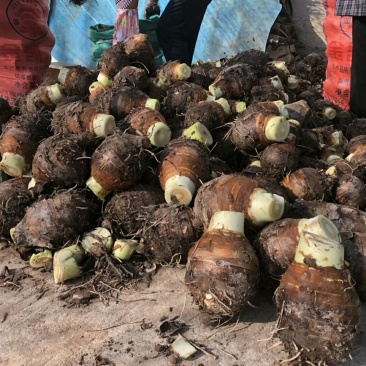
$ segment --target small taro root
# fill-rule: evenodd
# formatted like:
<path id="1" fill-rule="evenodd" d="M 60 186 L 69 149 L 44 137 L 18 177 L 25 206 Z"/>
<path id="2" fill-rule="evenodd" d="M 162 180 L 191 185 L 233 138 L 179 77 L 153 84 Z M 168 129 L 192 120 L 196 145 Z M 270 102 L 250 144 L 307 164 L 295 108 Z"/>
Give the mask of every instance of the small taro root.
<path id="1" fill-rule="evenodd" d="M 113 235 L 118 238 L 136 236 L 142 228 L 144 224 L 143 218 L 146 217 L 148 212 L 152 212 L 156 208 L 155 206 L 165 202 L 163 192 L 160 187 L 143 184 L 139 185 L 136 185 L 127 190 L 119 192 L 115 192 L 104 208 L 103 213 L 104 220 L 103 223 L 103 227 L 105 227 L 112 231 Z"/>
<path id="2" fill-rule="evenodd" d="M 280 115 L 280 110 L 274 102 L 268 103 L 259 103 L 253 104 L 246 110 L 236 118 L 232 124 L 229 135 L 230 139 L 240 151 L 252 151 L 256 149 L 262 149 L 274 142 L 279 142 L 283 141 L 288 137 L 290 129 L 289 122 L 285 117 Z"/>
<path id="3" fill-rule="evenodd" d="M 9 104 L 7 100 L 1 97 L 0 98 L 0 126 L 7 122 L 10 117 L 11 117 L 12 113 L 12 109 Z"/>
<path id="4" fill-rule="evenodd" d="M 126 66 L 115 75 L 113 79 L 113 88 L 115 89 L 119 88 L 123 86 L 131 86 L 136 87 L 142 91 L 146 92 L 148 85 L 148 78 L 145 70 L 134 66 Z"/>
<path id="5" fill-rule="evenodd" d="M 299 99 L 304 99 L 308 104 L 314 113 L 320 114 L 322 116 L 329 120 L 333 120 L 336 117 L 337 111 L 335 108 L 334 104 L 324 99 L 321 94 L 318 93 L 314 91 L 308 90 L 303 92 L 299 94 Z"/>
<path id="6" fill-rule="evenodd" d="M 142 244 L 138 249 L 139 253 L 143 253 L 157 262 L 164 262 L 168 263 L 175 262 L 180 262 L 185 263 L 187 259 L 188 253 L 194 242 L 199 238 L 201 234 L 194 222 L 194 216 L 191 208 L 184 206 L 170 205 L 162 204 L 154 211 L 147 214 L 141 236 L 142 238 Z"/>
<path id="7" fill-rule="evenodd" d="M 29 170 L 38 145 L 41 140 L 49 136 L 49 122 L 37 114 L 33 116 L 23 115 L 13 116 L 3 127 L 2 134 L 0 138 L 0 151 L 2 158 L 0 165 L 1 169 L 7 174 L 14 177 L 19 177 Z"/>
<path id="8" fill-rule="evenodd" d="M 289 173 L 297 168 L 298 163 L 300 154 L 299 150 L 291 144 L 285 143 L 273 143 L 266 148 L 262 153 L 260 157 L 261 166 L 265 174 L 269 176 L 281 179 Z"/>
<path id="9" fill-rule="evenodd" d="M 266 273 L 273 277 L 278 277 L 282 276 L 294 259 L 301 232 L 304 230 L 312 231 L 318 235 L 340 242 L 340 238 L 338 230 L 334 224 L 323 216 L 320 215 L 310 219 L 284 219 L 268 224 L 259 234 L 256 239 L 256 245 L 261 255 L 261 263 Z"/>
<path id="10" fill-rule="evenodd" d="M 103 199 L 111 192 L 115 190 L 122 190 L 132 187 L 142 176 L 147 166 L 150 155 L 147 150 L 150 146 L 148 138 L 127 134 L 119 133 L 115 133 L 104 140 L 93 153 L 91 165 L 91 178 L 87 181 L 87 185 L 98 198 Z"/>
<path id="11" fill-rule="evenodd" d="M 207 100 L 208 93 L 205 89 L 198 85 L 192 83 L 184 82 L 178 82 L 169 87 L 169 88 L 163 102 L 165 108 L 164 113 L 167 113 L 168 115 L 184 113 L 191 107 L 195 105 L 201 101 Z"/>
<path id="12" fill-rule="evenodd" d="M 88 96 L 89 92 L 89 87 L 97 78 L 97 72 L 88 68 L 81 66 L 77 66 L 75 67 L 67 68 L 65 67 L 61 68 L 58 77 L 59 82 L 61 83 L 65 92 L 67 96 L 71 96 L 76 95 L 82 97 Z"/>
<path id="13" fill-rule="evenodd" d="M 150 40 L 149 35 L 140 33 L 134 35 L 124 42 L 125 51 L 131 63 L 131 65 L 145 69 L 147 68 L 152 75 L 155 71 L 154 62 L 154 52 Z"/>
<path id="14" fill-rule="evenodd" d="M 244 214 L 240 212 L 220 211 L 214 214 L 210 221 L 210 225 L 203 235 L 189 251 L 185 281 L 188 288 L 201 310 L 208 313 L 214 322 L 234 317 L 251 301 L 257 292 L 259 281 L 259 263 L 255 252 L 244 233 Z"/>
<path id="15" fill-rule="evenodd" d="M 302 125 L 304 125 L 311 114 L 311 109 L 310 107 L 305 100 L 302 99 L 292 103 L 284 105 L 288 113 L 290 119 L 292 119 L 296 120 Z"/>
<path id="16" fill-rule="evenodd" d="M 222 97 L 226 98 L 237 99 L 244 99 L 248 97 L 253 86 L 258 84 L 258 79 L 257 75 L 253 70 L 251 66 L 244 64 L 237 64 L 230 66 L 226 67 L 222 70 L 213 83 L 209 86 L 209 90 L 212 95 L 217 99 Z"/>
<path id="17" fill-rule="evenodd" d="M 322 363 L 331 364 L 348 359 L 360 320 L 361 311 L 359 299 L 349 270 L 345 269 L 344 258 L 344 248 L 342 244 L 333 240 L 320 237 L 310 231 L 302 231 L 294 260 L 282 277 L 280 284 L 275 294 L 275 301 L 279 315 L 278 324 L 278 335 L 291 355 L 297 354 L 300 349 L 299 361 L 303 363 L 309 361 L 314 364 Z"/>
<path id="18" fill-rule="evenodd" d="M 35 192 L 39 192 L 45 184 L 52 184 L 61 187 L 69 187 L 75 185 L 82 185 L 86 180 L 90 174 L 90 160 L 85 157 L 85 143 L 76 135 L 62 135 L 58 134 L 50 137 L 42 141 L 38 147 L 33 159 L 32 166 L 32 174 L 33 178 L 29 185 Z"/>
<path id="19" fill-rule="evenodd" d="M 288 189 L 293 198 L 298 198 L 310 201 L 313 200 L 319 200 L 323 199 L 327 201 L 330 196 L 330 191 L 332 188 L 334 181 L 330 177 L 326 175 L 324 171 L 312 168 L 302 168 L 296 170 L 288 175 L 282 180 L 281 184 L 287 189 Z"/>
<path id="20" fill-rule="evenodd" d="M 188 81 L 196 84 L 201 86 L 206 89 L 213 83 L 216 78 L 223 68 L 220 62 L 217 63 L 213 62 L 208 62 L 204 63 L 200 62 L 191 66 L 191 75 Z"/>
<path id="21" fill-rule="evenodd" d="M 160 184 L 165 193 L 165 198 L 168 203 L 183 204 L 188 205 L 191 201 L 197 190 L 202 184 L 210 179 L 209 150 L 201 143 L 195 140 L 182 138 L 171 141 L 162 152 L 160 157 L 159 178 Z"/>
<path id="22" fill-rule="evenodd" d="M 128 132 L 131 133 L 145 136 L 149 138 L 151 145 L 159 147 L 163 147 L 170 141 L 171 137 L 171 132 L 170 128 L 167 124 L 164 116 L 158 111 L 145 107 L 140 107 L 131 111 L 127 116 L 123 122 L 128 125 Z"/>
<path id="23" fill-rule="evenodd" d="M 11 229 L 20 222 L 22 218 L 23 218 L 27 208 L 33 203 L 34 199 L 31 193 L 28 189 L 28 184 L 31 178 L 14 178 L 0 183 L 0 234 L 6 237 L 9 237 Z"/>
<path id="24" fill-rule="evenodd" d="M 280 219 L 284 210 L 284 201 L 283 197 L 271 193 L 261 188 L 260 184 L 256 179 L 247 177 L 239 174 L 232 174 L 219 177 L 204 184 L 198 190 L 194 203 L 194 211 L 195 215 L 201 222 L 206 229 L 209 225 L 211 218 L 216 211 L 232 211 L 245 213 L 246 222 L 249 226 L 260 227 L 267 223 Z"/>
<path id="25" fill-rule="evenodd" d="M 124 67 L 130 65 L 130 58 L 126 55 L 125 46 L 123 42 L 119 42 L 104 51 L 99 62 L 99 66 L 100 70 L 97 80 L 102 84 L 107 86 L 111 86 L 113 77 Z"/>
<path id="26" fill-rule="evenodd" d="M 184 63 L 180 63 L 179 61 L 167 61 L 157 72 L 157 85 L 167 90 L 169 86 L 179 81 L 187 81 L 191 75 L 191 69 L 188 65 Z"/>
<path id="27" fill-rule="evenodd" d="M 185 118 L 183 124 L 185 128 L 189 127 L 198 122 L 199 122 L 206 126 L 208 130 L 218 127 L 223 126 L 226 120 L 227 116 L 223 107 L 219 103 L 211 101 L 202 101 L 196 105 L 189 108 L 188 109 L 185 114 Z"/>
<path id="28" fill-rule="evenodd" d="M 15 243 L 19 246 L 43 247 L 51 249 L 59 247 L 63 245 L 69 240 L 73 239 L 79 234 L 83 233 L 93 222 L 96 217 L 98 206 L 89 199 L 85 191 L 79 190 L 71 190 L 56 194 L 48 199 L 43 199 L 36 202 L 30 206 L 22 220 L 15 226 L 13 235 Z"/>
<path id="29" fill-rule="evenodd" d="M 53 113 L 53 117 L 51 125 L 55 134 L 80 134 L 89 131 L 95 136 L 105 137 L 111 134 L 116 129 L 115 118 L 111 115 L 100 113 L 96 107 L 86 102 L 78 101 L 68 103 L 57 107 Z"/>

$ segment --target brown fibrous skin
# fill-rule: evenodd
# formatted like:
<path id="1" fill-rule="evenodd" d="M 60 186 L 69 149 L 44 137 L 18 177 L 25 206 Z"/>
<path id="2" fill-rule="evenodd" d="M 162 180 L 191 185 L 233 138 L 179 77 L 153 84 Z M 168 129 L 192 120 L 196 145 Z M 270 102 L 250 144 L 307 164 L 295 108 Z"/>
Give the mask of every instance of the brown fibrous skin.
<path id="1" fill-rule="evenodd" d="M 261 230 L 255 241 L 255 247 L 259 249 L 261 260 L 261 264 L 265 272 L 272 277 L 280 278 L 293 261 L 298 243 L 299 239 L 299 233 L 298 226 L 300 219 L 284 219 L 269 224 Z"/>
<path id="2" fill-rule="evenodd" d="M 239 63 L 231 66 L 225 67 L 220 73 L 217 77 L 212 85 L 217 88 L 221 89 L 224 98 L 241 99 L 247 99 L 253 86 L 258 84 L 258 79 L 257 75 L 253 70 L 251 66 L 244 64 Z"/>
<path id="3" fill-rule="evenodd" d="M 50 99 L 48 95 L 48 91 L 46 86 L 40 86 L 26 95 L 25 100 L 21 108 L 23 113 L 33 114 L 36 113 L 42 109 L 46 109 L 52 111 L 56 108 L 56 104 Z"/>
<path id="4" fill-rule="evenodd" d="M 10 117 L 11 117 L 12 113 L 12 109 L 9 104 L 7 100 L 1 97 L 0 98 L 0 126 L 7 122 Z"/>
<path id="5" fill-rule="evenodd" d="M 159 179 L 161 187 L 164 189 L 166 181 L 170 178 L 176 175 L 179 175 L 187 177 L 192 181 L 197 189 L 204 182 L 208 181 L 210 177 L 209 150 L 201 143 L 195 140 L 180 138 L 171 141 L 163 150 L 159 159 L 161 163 L 159 169 Z"/>
<path id="6" fill-rule="evenodd" d="M 109 109 L 108 113 L 113 115 L 117 119 L 115 120 L 120 120 L 126 117 L 133 109 L 144 106 L 149 96 L 136 87 L 125 86 L 113 91 L 111 95 L 109 105 Z"/>
<path id="7" fill-rule="evenodd" d="M 253 103 L 270 101 L 274 101 L 281 100 L 286 103 L 286 97 L 283 91 L 284 90 L 280 90 L 272 85 L 268 84 L 263 84 L 265 85 L 258 85 L 254 86 L 251 90 L 252 101 Z"/>
<path id="8" fill-rule="evenodd" d="M 223 68 L 221 67 L 217 67 L 214 62 L 207 62 L 205 63 L 200 63 L 192 65 L 191 70 L 191 75 L 188 81 L 196 84 L 201 86 L 206 89 L 213 83 L 216 78 Z"/>
<path id="9" fill-rule="evenodd" d="M 286 109 L 288 112 L 290 120 L 291 119 L 297 120 L 301 124 L 303 125 L 310 116 L 311 115 L 311 111 L 310 107 L 305 100 L 298 100 L 298 101 L 288 104 L 286 104 Z"/>
<path id="10" fill-rule="evenodd" d="M 140 33 L 134 35 L 124 42 L 125 51 L 131 62 L 131 65 L 145 69 L 147 68 L 152 75 L 155 71 L 154 62 L 154 52 L 148 35 Z"/>
<path id="11" fill-rule="evenodd" d="M 147 92 L 146 92 L 149 96 L 151 98 L 157 99 L 161 104 L 163 101 L 163 100 L 167 93 L 167 91 L 161 87 L 160 87 L 156 84 L 157 80 L 157 78 L 151 77 L 148 79 L 147 85 L 148 84 L 147 88 Z"/>
<path id="12" fill-rule="evenodd" d="M 300 358 L 304 361 L 308 360 L 316 364 L 321 361 L 327 363 L 336 363 L 348 358 L 360 319 L 361 312 L 359 299 L 352 279 L 348 269 L 339 270 L 332 267 L 322 268 L 315 268 L 303 263 L 293 262 L 283 276 L 275 295 L 277 310 L 280 315 L 278 326 L 280 330 L 278 334 L 291 354 L 298 353 L 293 343 L 302 351 Z"/>
<path id="13" fill-rule="evenodd" d="M 301 129 L 297 137 L 296 142 L 296 147 L 298 148 L 302 155 L 316 157 L 319 153 L 321 149 L 321 146 L 319 142 L 318 136 L 315 131 L 314 131 L 310 129 Z"/>
<path id="14" fill-rule="evenodd" d="M 157 207 L 155 211 L 147 214 L 141 236 L 142 238 L 142 243 L 138 250 L 139 252 L 144 254 L 156 262 L 176 263 L 177 262 L 186 263 L 189 250 L 202 233 L 197 227 L 192 209 L 187 206 L 170 205 L 164 204 Z"/>
<path id="15" fill-rule="evenodd" d="M 159 111 L 155 110 L 145 107 L 139 107 L 132 110 L 127 116 L 122 123 L 127 127 L 129 132 L 133 134 L 138 134 L 142 135 L 147 136 L 149 128 L 156 123 L 159 122 L 167 124 L 165 118 Z"/>
<path id="16" fill-rule="evenodd" d="M 180 81 L 170 86 L 163 101 L 164 110 L 163 114 L 167 113 L 168 115 L 184 113 L 191 107 L 202 101 L 206 101 L 209 92 L 197 84 Z"/>
<path id="17" fill-rule="evenodd" d="M 0 151 L 1 155 L 8 152 L 21 155 L 25 160 L 26 164 L 31 164 L 34 155 L 40 141 L 49 136 L 49 123 L 36 114 L 35 116 L 25 115 L 13 116 L 3 127 L 2 134 L 0 138 Z"/>
<path id="18" fill-rule="evenodd" d="M 162 80 L 166 80 L 172 83 L 176 83 L 180 80 L 176 78 L 176 68 L 182 63 L 179 61 L 175 60 L 173 61 L 169 61 L 165 63 L 158 69 L 157 74 L 158 78 Z"/>
<path id="19" fill-rule="evenodd" d="M 299 161 L 300 151 L 295 147 L 291 144 L 287 143 L 273 143 L 266 148 L 261 154 L 260 159 L 261 165 L 265 174 L 271 177 L 278 179 L 282 179 L 288 174 L 292 171 L 296 170 Z"/>
<path id="20" fill-rule="evenodd" d="M 109 78 L 113 78 L 116 74 L 126 66 L 130 66 L 130 58 L 126 55 L 125 46 L 123 42 L 118 42 L 118 43 L 105 50 L 102 55 L 99 64 L 100 72 L 105 75 Z"/>
<path id="21" fill-rule="evenodd" d="M 251 105 L 233 121 L 229 133 L 229 138 L 238 149 L 243 152 L 249 152 L 263 149 L 271 143 L 265 136 L 265 129 L 270 119 L 280 115 L 279 111 L 277 106 L 271 102 L 260 102 Z"/>
<path id="22" fill-rule="evenodd" d="M 348 125 L 345 134 L 347 139 L 350 140 L 358 137 L 359 136 L 366 135 L 366 127 L 365 122 L 366 124 L 366 118 L 356 118 Z"/>
<path id="23" fill-rule="evenodd" d="M 163 204 L 165 201 L 163 192 L 160 187 L 144 184 L 137 184 L 127 190 L 119 192 L 115 192 L 103 210 L 103 218 L 104 216 L 103 226 L 110 230 L 116 238 L 129 237 L 139 235 L 144 223 L 144 217 L 149 216 L 146 214 L 156 209 L 156 205 Z"/>
<path id="24" fill-rule="evenodd" d="M 93 131 L 93 127 L 92 123 L 94 118 L 98 113 L 98 109 L 94 106 L 89 103 L 81 101 L 77 101 L 62 105 L 57 107 L 53 113 L 53 117 L 51 125 L 55 134 L 63 133 L 61 134 L 79 134 L 83 133 L 87 131 Z"/>
<path id="25" fill-rule="evenodd" d="M 29 178 L 21 177 L 23 178 L 15 178 L 4 181 L 0 183 L 0 234 L 8 238 L 10 235 L 9 231 L 19 223 L 23 217 L 27 208 L 34 202 L 34 197 L 28 189 Z"/>
<path id="26" fill-rule="evenodd" d="M 126 66 L 115 75 L 113 79 L 113 89 L 119 88 L 123 86 L 131 86 L 136 87 L 142 91 L 146 92 L 148 85 L 148 77 L 145 70 L 134 66 Z"/>
<path id="27" fill-rule="evenodd" d="M 68 96 L 79 95 L 77 96 L 85 97 L 89 95 L 89 87 L 93 82 L 97 80 L 97 71 L 81 66 L 77 66 L 69 69 L 65 81 L 63 85 L 65 92 Z"/>
<path id="28" fill-rule="evenodd" d="M 209 225 L 209 223 L 214 213 L 218 211 L 232 211 L 245 213 L 245 224 L 251 227 L 251 221 L 252 219 L 248 212 L 250 208 L 250 196 L 255 188 L 262 188 L 257 180 L 254 178 L 247 177 L 241 174 L 231 174 L 229 175 L 223 175 L 204 184 L 198 189 L 194 203 L 194 211 L 195 215 L 201 222 L 205 230 Z"/>
<path id="29" fill-rule="evenodd" d="M 281 183 L 284 187 L 290 191 L 293 196 L 293 199 L 298 198 L 310 201 L 313 200 L 319 200 L 324 199 L 326 202 L 330 196 L 330 191 L 335 181 L 329 177 L 322 171 L 317 169 L 311 168 L 301 168 L 289 174 L 283 179 Z"/>
<path id="30" fill-rule="evenodd" d="M 253 299 L 257 291 L 260 277 L 259 262 L 255 252 L 247 239 L 242 235 L 226 230 L 211 230 L 204 233 L 191 249 L 189 253 L 186 273 L 185 278 L 185 282 L 190 292 L 201 310 L 211 315 L 211 320 L 215 322 L 234 317 L 244 307 Z M 212 299 L 207 299 L 207 295 L 212 296 Z"/>
<path id="31" fill-rule="evenodd" d="M 348 232 L 346 233 L 341 233 L 342 242 L 344 246 L 345 250 L 345 259 L 349 264 L 349 269 L 355 284 L 356 289 L 360 298 L 364 301 L 366 301 L 366 234 L 358 232 Z"/>
<path id="32" fill-rule="evenodd" d="M 116 133 L 107 137 L 94 152 L 92 156 L 91 171 L 92 177 L 105 189 L 110 191 L 127 189 L 133 186 L 142 176 L 147 166 L 150 155 L 147 150 L 150 146 L 150 142 L 147 138 L 128 134 Z"/>
<path id="33" fill-rule="evenodd" d="M 41 190 L 43 185 L 48 183 L 61 187 L 69 187 L 75 185 L 82 185 L 90 174 L 90 159 L 84 156 L 85 151 L 84 142 L 76 135 L 62 135 L 58 134 L 50 137 L 42 141 L 38 147 L 33 159 L 32 166 L 32 176 L 37 181 L 33 191 Z"/>
<path id="34" fill-rule="evenodd" d="M 214 128 L 220 127 L 224 125 L 227 116 L 222 106 L 216 102 L 210 101 L 202 101 L 196 105 L 188 108 L 185 114 L 184 125 L 186 128 L 191 126 L 197 122 L 199 122 L 206 126 L 208 130 L 212 130 Z"/>
<path id="35" fill-rule="evenodd" d="M 348 174 L 340 174 L 338 180 L 338 184 L 336 188 L 335 197 L 336 202 L 340 204 L 349 206 L 363 210 L 366 205 L 366 187 L 365 183 L 356 176 Z"/>
<path id="36" fill-rule="evenodd" d="M 261 75 L 265 74 L 269 60 L 269 55 L 261 51 L 252 49 L 253 50 L 248 50 L 240 53 L 235 56 L 228 59 L 224 64 L 226 66 L 231 66 L 242 63 L 242 64 L 246 64 L 253 68 L 257 72 Z"/>
<path id="37" fill-rule="evenodd" d="M 311 218 L 320 215 L 322 215 L 326 217 L 334 223 L 340 232 L 366 232 L 366 213 L 358 209 L 348 206 L 322 201 L 308 201 L 297 199 L 289 206 L 283 217 L 292 218 Z"/>
<path id="38" fill-rule="evenodd" d="M 17 245 L 21 246 L 42 247 L 51 249 L 60 247 L 92 226 L 96 217 L 98 206 L 93 201 L 88 198 L 86 191 L 80 190 L 70 190 L 55 194 L 52 198 L 39 200 L 29 207 L 24 217 L 15 227 L 14 238 Z"/>
<path id="39" fill-rule="evenodd" d="M 357 137 L 353 137 L 353 138 L 349 140 L 345 148 L 348 154 L 350 154 L 356 152 L 356 150 L 362 147 L 365 149 L 366 149 L 366 134 L 364 135 L 358 135 Z"/>

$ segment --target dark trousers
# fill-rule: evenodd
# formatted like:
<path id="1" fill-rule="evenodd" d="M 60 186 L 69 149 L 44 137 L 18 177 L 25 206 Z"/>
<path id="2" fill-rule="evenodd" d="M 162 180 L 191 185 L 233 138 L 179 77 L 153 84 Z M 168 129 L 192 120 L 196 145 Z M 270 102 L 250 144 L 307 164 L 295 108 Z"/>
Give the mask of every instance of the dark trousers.
<path id="1" fill-rule="evenodd" d="M 352 44 L 352 56 L 351 79 L 350 108 L 351 111 L 359 117 L 366 117 L 366 15 L 361 17 L 353 17 Z"/>
<path id="2" fill-rule="evenodd" d="M 162 14 L 158 23 L 156 31 L 157 37 L 161 48 L 167 61 L 174 60 L 178 60 L 191 66 L 195 47 L 202 21 L 207 7 L 211 0 L 170 0 Z"/>

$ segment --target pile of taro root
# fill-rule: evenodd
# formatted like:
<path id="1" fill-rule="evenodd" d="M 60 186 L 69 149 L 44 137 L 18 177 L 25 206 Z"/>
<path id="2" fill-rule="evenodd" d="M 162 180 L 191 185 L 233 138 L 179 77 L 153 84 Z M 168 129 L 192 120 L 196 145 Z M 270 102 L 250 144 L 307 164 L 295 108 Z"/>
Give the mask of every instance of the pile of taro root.
<path id="1" fill-rule="evenodd" d="M 1 165 L 4 180 L 0 183 L 0 232 L 31 266 L 52 272 L 57 285 L 96 271 L 105 275 L 116 289 L 159 269 L 162 264 L 174 266 L 179 263 L 186 266 L 185 284 L 202 312 L 208 314 L 211 324 L 219 324 L 236 316 L 264 288 L 260 283 L 272 280 L 275 302 L 279 316 L 277 333 L 292 355 L 302 362 L 331 364 L 346 359 L 351 352 L 360 319 L 360 299 L 366 299 L 366 215 L 365 211 L 366 121 L 324 100 L 321 94 L 327 60 L 319 54 L 293 57 L 289 63 L 271 59 L 267 53 L 252 50 L 213 62 L 200 62 L 190 66 L 174 61 L 155 69 L 153 52 L 147 36 L 139 34 L 127 41 L 113 46 L 104 52 L 98 70 L 91 70 L 81 66 L 61 69 L 57 82 L 45 82 L 27 95 L 20 97 L 12 109 L 4 99 L 0 101 L 2 134 L 0 139 Z M 92 278 L 96 289 L 103 285 Z"/>

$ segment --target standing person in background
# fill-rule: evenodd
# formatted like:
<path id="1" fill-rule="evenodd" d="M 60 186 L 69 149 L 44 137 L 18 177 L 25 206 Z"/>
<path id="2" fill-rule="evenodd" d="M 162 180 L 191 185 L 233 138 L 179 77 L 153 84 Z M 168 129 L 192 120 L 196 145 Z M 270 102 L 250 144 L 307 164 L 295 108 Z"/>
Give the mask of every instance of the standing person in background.
<path id="1" fill-rule="evenodd" d="M 113 40 L 113 46 L 118 42 L 123 42 L 134 35 L 139 33 L 138 5 L 138 0 L 115 0 L 117 8 L 117 14 L 115 24 L 115 30 Z"/>
<path id="2" fill-rule="evenodd" d="M 160 18 L 156 31 L 160 47 L 163 51 L 166 61 L 178 60 L 191 66 L 195 47 L 202 21 L 208 6 L 212 0 L 170 0 Z"/>

